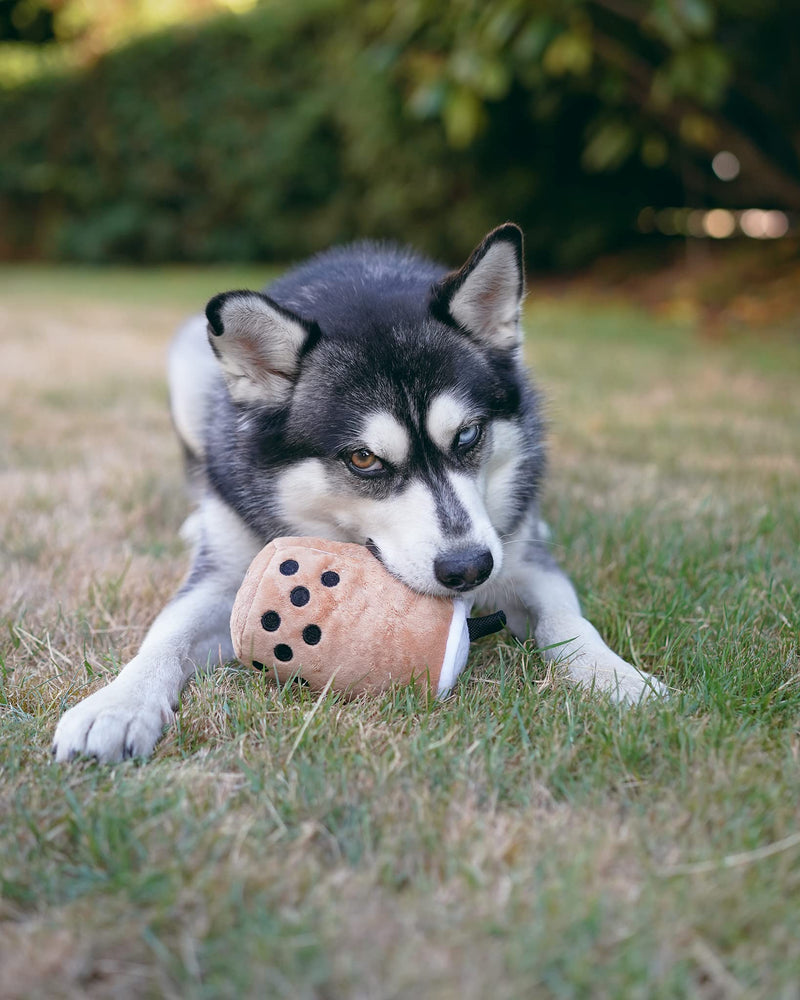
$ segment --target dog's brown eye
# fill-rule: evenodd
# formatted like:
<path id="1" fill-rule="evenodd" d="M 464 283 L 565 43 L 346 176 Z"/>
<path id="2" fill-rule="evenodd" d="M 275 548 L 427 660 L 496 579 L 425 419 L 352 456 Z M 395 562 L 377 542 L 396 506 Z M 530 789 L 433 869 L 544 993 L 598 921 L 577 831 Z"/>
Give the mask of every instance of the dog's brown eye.
<path id="1" fill-rule="evenodd" d="M 349 461 L 350 465 L 357 471 L 363 473 L 376 473 L 382 471 L 384 467 L 380 459 L 373 453 L 366 449 L 360 449 L 350 454 Z"/>

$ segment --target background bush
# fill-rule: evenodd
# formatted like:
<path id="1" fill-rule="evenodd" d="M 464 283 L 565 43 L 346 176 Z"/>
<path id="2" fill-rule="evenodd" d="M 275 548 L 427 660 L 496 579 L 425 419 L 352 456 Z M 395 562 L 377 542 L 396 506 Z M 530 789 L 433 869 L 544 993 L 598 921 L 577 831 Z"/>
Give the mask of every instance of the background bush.
<path id="1" fill-rule="evenodd" d="M 732 87 L 750 44 L 731 30 L 751 16 L 751 36 L 763 35 L 764 64 L 793 16 L 767 7 L 754 19 L 746 4 L 643 5 L 641 24 L 614 14 L 615 3 L 525 4 L 509 0 L 451 4 L 394 0 L 294 0 L 293 4 L 264 3 L 245 15 L 228 14 L 138 39 L 77 71 L 56 73 L 0 91 L 0 256 L 102 261 L 287 260 L 361 234 L 399 238 L 451 259 L 467 252 L 484 230 L 510 217 L 525 226 L 529 257 L 537 266 L 571 266 L 634 239 L 636 212 L 645 204 L 714 203 L 720 197 L 707 163 L 723 139 L 752 157 L 741 198 L 769 192 L 776 203 L 800 206 L 800 192 L 790 130 L 776 127 L 763 142 L 752 142 L 742 124 L 752 109 Z M 769 86 L 776 126 L 787 102 Z"/>

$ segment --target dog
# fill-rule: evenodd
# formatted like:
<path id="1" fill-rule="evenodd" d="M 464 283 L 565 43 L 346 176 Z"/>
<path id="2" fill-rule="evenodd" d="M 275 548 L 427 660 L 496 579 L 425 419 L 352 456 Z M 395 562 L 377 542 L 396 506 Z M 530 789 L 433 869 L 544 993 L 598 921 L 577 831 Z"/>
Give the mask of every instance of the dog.
<path id="1" fill-rule="evenodd" d="M 522 365 L 520 316 L 524 289 L 522 232 L 510 222 L 488 233 L 461 269 L 451 272 L 405 248 L 365 241 L 321 253 L 274 282 L 265 293 L 243 290 L 219 294 L 178 332 L 168 357 L 172 415 L 199 503 L 189 522 L 195 554 L 188 578 L 148 631 L 138 653 L 113 681 L 65 713 L 55 731 L 53 753 L 58 762 L 89 755 L 102 763 L 149 755 L 177 709 L 180 692 L 194 673 L 234 658 L 228 624 L 233 600 L 250 561 L 268 540 L 284 535 L 312 535 L 367 545 L 394 575 L 417 591 L 444 596 L 468 592 L 480 603 L 505 607 L 510 629 L 519 638 L 532 637 L 546 659 L 559 661 L 571 680 L 630 703 L 667 689 L 613 653 L 582 614 L 573 586 L 554 560 L 538 505 L 546 458 L 540 400 Z"/>

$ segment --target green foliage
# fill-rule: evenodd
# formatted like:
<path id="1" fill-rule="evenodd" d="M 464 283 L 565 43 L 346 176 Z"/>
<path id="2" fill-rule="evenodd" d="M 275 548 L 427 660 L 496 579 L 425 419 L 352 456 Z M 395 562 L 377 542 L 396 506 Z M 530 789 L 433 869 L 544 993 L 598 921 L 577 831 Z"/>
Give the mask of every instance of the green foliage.
<path id="1" fill-rule="evenodd" d="M 0 0 L 0 40 L 16 40 L 36 44 L 47 42 L 54 38 L 54 13 L 50 5 L 39 0 Z"/>
<path id="2" fill-rule="evenodd" d="M 0 181 L 5 192 L 13 189 L 45 228 L 32 234 L 46 254 L 87 260 L 121 259 L 235 259 L 292 255 L 298 210 L 325 230 L 325 212 L 315 213 L 336 181 L 336 151 L 323 96 L 302 83 L 315 64 L 296 60 L 285 39 L 293 34 L 309 56 L 326 29 L 323 5 L 306 3 L 301 13 L 276 9 L 260 16 L 257 34 L 250 31 L 254 23 L 232 17 L 221 18 L 212 29 L 194 27 L 150 37 L 104 59 L 80 76 L 42 81 L 24 91 L 4 95 L 10 157 L 3 157 Z M 25 225 L 19 212 L 13 219 Z"/>
<path id="3" fill-rule="evenodd" d="M 0 257 L 27 255 L 83 260 L 286 260 L 364 234 L 409 240 L 450 259 L 467 252 L 482 231 L 509 217 L 526 229 L 529 255 L 537 265 L 571 266 L 632 237 L 634 216 L 643 204 L 673 204 L 699 198 L 759 200 L 800 207 L 797 126 L 793 110 L 798 61 L 791 58 L 791 9 L 730 0 L 624 5 L 602 0 L 556 4 L 550 0 L 467 2 L 384 0 L 300 0 L 290 5 L 265 1 L 246 15 L 227 14 L 134 40 L 79 71 L 45 74 L 32 83 L 0 91 Z M 744 169 L 736 185 L 723 187 L 709 171 L 710 154 L 723 147 L 738 151 Z"/>

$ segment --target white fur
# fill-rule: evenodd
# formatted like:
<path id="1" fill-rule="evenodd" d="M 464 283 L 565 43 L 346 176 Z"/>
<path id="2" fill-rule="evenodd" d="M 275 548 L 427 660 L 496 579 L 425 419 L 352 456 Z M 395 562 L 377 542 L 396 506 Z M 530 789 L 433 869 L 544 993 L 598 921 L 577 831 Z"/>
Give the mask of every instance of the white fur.
<path id="1" fill-rule="evenodd" d="M 410 447 L 410 437 L 408 431 L 390 412 L 382 411 L 370 414 L 366 419 L 362 431 L 362 437 L 369 450 L 379 457 L 396 466 L 403 464 L 408 458 Z"/>
<path id="2" fill-rule="evenodd" d="M 490 246 L 484 255 L 452 297 L 449 304 L 450 313 L 459 325 L 498 348 L 510 348 L 519 344 L 520 278 L 519 266 L 514 247 L 506 240 L 499 240 Z"/>
<path id="3" fill-rule="evenodd" d="M 448 478 L 455 493 L 467 513 L 471 526 L 471 532 L 465 540 L 459 539 L 459 547 L 470 548 L 488 548 L 493 558 L 495 573 L 499 572 L 503 562 L 503 547 L 491 518 L 487 510 L 481 478 L 477 480 L 463 473 L 449 472 Z M 452 542 L 448 547 L 453 548 Z"/>
<path id="4" fill-rule="evenodd" d="M 496 420 L 489 427 L 489 451 L 483 471 L 485 486 L 485 503 L 488 514 L 492 522 L 498 530 L 503 531 L 508 523 L 510 512 L 513 508 L 515 486 L 519 472 L 519 464 L 523 446 L 523 435 L 517 424 L 510 420 Z"/>
<path id="5" fill-rule="evenodd" d="M 338 541 L 351 541 L 363 543 L 366 537 L 351 538 L 337 522 L 337 508 L 350 503 L 350 496 L 338 494 L 335 485 L 329 482 L 324 463 L 317 459 L 307 459 L 296 464 L 280 475 L 277 487 L 277 500 L 283 519 L 292 525 L 296 533 L 329 538 Z"/>
<path id="6" fill-rule="evenodd" d="M 200 315 L 191 318 L 181 327 L 171 344 L 168 355 L 168 375 L 172 416 L 179 435 L 199 458 L 204 454 L 203 430 L 205 418 L 205 408 L 211 384 L 219 377 L 219 365 L 208 343 L 207 334 L 207 323 L 204 316 Z"/>
<path id="7" fill-rule="evenodd" d="M 425 428 L 428 435 L 441 451 L 449 452 L 458 431 L 469 424 L 473 418 L 469 410 L 459 398 L 452 393 L 446 392 L 435 397 L 430 403 L 425 420 Z"/>

